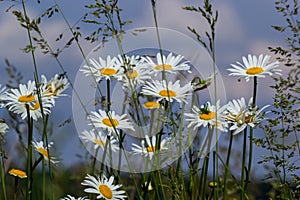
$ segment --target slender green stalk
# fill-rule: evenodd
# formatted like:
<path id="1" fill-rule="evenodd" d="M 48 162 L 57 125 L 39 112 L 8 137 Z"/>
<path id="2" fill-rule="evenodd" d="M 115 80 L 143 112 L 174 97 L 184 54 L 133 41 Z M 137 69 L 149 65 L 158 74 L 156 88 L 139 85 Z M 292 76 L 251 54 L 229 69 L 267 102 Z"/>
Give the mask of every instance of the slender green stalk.
<path id="1" fill-rule="evenodd" d="M 28 173 L 27 183 L 26 198 L 27 200 L 31 200 L 32 198 L 32 184 L 33 178 L 32 161 L 32 136 L 33 132 L 32 127 L 32 120 L 30 114 L 29 106 L 26 103 L 27 117 L 28 133 L 28 137 L 27 142 L 28 140 L 27 147 L 27 175 Z"/>
<path id="2" fill-rule="evenodd" d="M 250 127 L 249 144 L 249 156 L 247 174 L 247 179 L 251 179 L 250 178 L 251 174 L 252 161 L 253 147 L 253 129 L 254 128 Z M 254 76 L 253 94 L 253 96 L 252 108 L 255 108 L 256 106 L 257 89 L 257 78 L 258 77 Z M 247 180 L 246 183 L 245 189 L 247 192 L 247 188 L 249 181 L 249 180 Z"/>
<path id="3" fill-rule="evenodd" d="M 42 200 L 45 200 L 46 198 L 46 170 L 45 161 L 43 158 L 42 163 Z M 48 155 L 50 155 L 49 153 Z"/>
<path id="4" fill-rule="evenodd" d="M 185 104 L 183 104 L 181 110 L 181 118 L 178 133 L 179 131 L 179 146 L 178 155 L 179 157 L 177 163 L 176 175 L 178 182 L 179 180 L 179 186 L 180 184 L 183 188 L 184 186 L 184 175 L 183 173 L 181 163 L 182 165 L 182 134 L 184 126 L 184 116 Z M 184 189 L 181 190 L 184 191 Z"/>
<path id="5" fill-rule="evenodd" d="M 232 130 L 230 133 L 229 145 L 227 153 L 226 163 L 224 175 L 223 190 L 223 200 L 226 200 L 227 198 L 227 179 L 229 166 L 231 151 L 232 147 L 233 137 Z"/>
<path id="6" fill-rule="evenodd" d="M 17 196 L 18 186 L 18 178 L 16 175 L 15 179 L 14 192 L 14 200 L 17 200 Z"/>
<path id="7" fill-rule="evenodd" d="M 6 186 L 5 183 L 5 171 L 3 157 L 2 153 L 0 153 L 1 164 L 0 162 L 1 167 L 0 169 L 1 183 L 2 187 L 3 195 L 4 200 L 7 200 Z"/>
<path id="8" fill-rule="evenodd" d="M 241 191 L 241 199 L 244 200 L 245 198 L 246 191 L 245 188 L 245 171 L 246 159 L 246 155 L 247 139 L 247 128 L 244 129 L 243 146 L 242 160 L 241 175 L 241 187 L 243 191 Z"/>
<path id="9" fill-rule="evenodd" d="M 158 44 L 161 57 L 163 69 L 162 74 L 162 80 L 168 80 L 166 79 L 165 68 L 163 60 L 163 54 L 161 42 L 159 31 L 157 18 L 156 9 L 156 0 L 151 0 L 152 9 L 153 13 L 154 23 L 155 21 L 156 32 L 157 40 Z"/>
<path id="10" fill-rule="evenodd" d="M 200 198 L 198 199 L 206 199 L 207 177 L 209 161 L 210 157 L 210 153 L 209 153 L 205 156 L 204 161 L 202 167 L 200 179 L 199 190 L 199 194 Z"/>

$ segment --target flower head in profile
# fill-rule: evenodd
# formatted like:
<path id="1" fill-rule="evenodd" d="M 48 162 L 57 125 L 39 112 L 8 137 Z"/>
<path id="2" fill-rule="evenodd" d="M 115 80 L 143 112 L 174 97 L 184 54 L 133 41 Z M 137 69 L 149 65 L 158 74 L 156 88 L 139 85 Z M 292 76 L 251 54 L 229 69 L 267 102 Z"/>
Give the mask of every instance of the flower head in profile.
<path id="1" fill-rule="evenodd" d="M 100 109 L 99 108 L 98 112 L 92 111 L 90 116 L 89 117 L 90 121 L 91 121 L 90 125 L 94 125 L 97 128 L 102 128 L 103 130 L 107 130 L 108 134 L 110 135 L 113 133 L 118 134 L 118 130 L 120 129 L 125 131 L 126 130 L 130 130 L 134 131 L 134 128 L 132 124 L 127 117 L 126 113 L 120 116 L 121 115 L 118 115 L 113 111 L 106 112 Z"/>
<path id="2" fill-rule="evenodd" d="M 216 106 L 215 105 L 211 105 L 210 101 L 209 103 L 208 101 L 206 105 L 202 105 L 200 108 L 194 105 L 191 113 L 185 113 L 184 115 L 189 118 L 185 120 L 189 122 L 188 128 L 193 127 L 194 130 L 199 127 L 201 126 L 205 127 L 209 125 L 215 126 L 221 131 L 226 132 L 227 123 L 224 116 L 223 112 L 225 111 L 227 105 L 220 107 L 220 102 L 218 99 Z"/>
<path id="3" fill-rule="evenodd" d="M 125 56 L 124 58 L 119 55 L 116 64 L 117 65 L 121 66 L 125 69 L 123 75 L 118 77 L 124 87 L 127 88 L 132 88 L 130 87 L 137 88 L 135 87 L 146 82 L 144 81 L 147 80 L 151 78 L 150 73 L 148 67 L 144 63 L 144 59 L 143 59 L 138 56 L 134 56 L 128 57 L 130 56 Z"/>
<path id="4" fill-rule="evenodd" d="M 159 109 L 161 105 L 160 104 L 159 102 L 155 101 L 149 101 L 143 104 L 143 106 L 144 108 L 150 110 L 155 109 Z"/>
<path id="5" fill-rule="evenodd" d="M 134 154 L 141 154 L 146 157 L 149 157 L 150 161 L 152 159 L 155 154 L 160 152 L 163 150 L 167 150 L 168 148 L 167 149 L 169 139 L 165 138 L 160 141 L 160 144 L 157 144 L 157 141 L 158 142 L 155 135 L 154 136 L 153 135 L 151 141 L 148 135 L 146 135 L 144 140 L 141 141 L 141 146 L 140 146 L 136 144 L 132 144 L 133 155 Z M 158 147 L 157 145 L 158 145 L 160 146 Z M 146 141 L 146 145 L 145 143 Z"/>
<path id="6" fill-rule="evenodd" d="M 67 195 L 66 197 L 59 199 L 62 200 L 90 200 L 86 197 L 80 197 L 76 198 L 70 195 Z"/>
<path id="7" fill-rule="evenodd" d="M 236 64 L 231 64 L 232 68 L 227 69 L 231 72 L 228 76 L 236 76 L 245 77 L 245 78 L 247 82 L 249 81 L 251 77 L 257 77 L 264 78 L 266 74 L 267 75 L 273 75 L 273 73 L 280 75 L 282 70 L 278 69 L 279 63 L 278 61 L 270 63 L 270 57 L 269 55 L 263 56 L 262 54 L 257 58 L 254 54 L 253 56 L 249 54 L 248 59 L 245 57 L 241 58 L 243 59 L 243 64 L 239 62 L 238 61 L 236 66 Z"/>
<path id="8" fill-rule="evenodd" d="M 269 106 L 268 104 L 261 109 L 259 111 L 257 107 L 252 108 L 252 99 L 251 97 L 247 106 L 245 100 L 243 97 L 241 99 L 235 100 L 230 101 L 227 106 L 226 117 L 226 118 L 231 125 L 229 129 L 230 131 L 234 131 L 232 135 L 235 135 L 243 131 L 248 125 L 253 128 L 254 127 L 262 120 L 261 114 L 263 110 Z"/>
<path id="9" fill-rule="evenodd" d="M 89 131 L 85 130 L 81 133 L 79 137 L 86 142 L 90 142 L 94 145 L 94 149 L 100 148 L 104 150 L 105 147 L 107 142 L 110 142 L 110 145 L 109 145 L 112 151 L 114 152 L 119 149 L 118 145 L 118 141 L 112 136 L 109 137 L 105 134 L 99 131 L 95 132 L 93 128 L 92 130 Z"/>
<path id="10" fill-rule="evenodd" d="M 3 99 L 7 102 L 4 106 L 8 107 L 8 110 L 21 115 L 21 118 L 24 119 L 27 117 L 27 109 L 29 109 L 30 117 L 31 117 L 35 120 L 42 117 L 41 108 L 41 106 L 36 93 L 36 86 L 35 82 L 29 81 L 28 81 L 27 85 L 20 84 L 18 89 L 11 89 L 10 91 L 6 92 L 4 97 Z M 50 112 L 50 108 L 54 106 L 54 102 L 53 98 L 46 98 L 42 95 L 41 98 L 43 109 L 44 114 L 49 114 Z"/>
<path id="11" fill-rule="evenodd" d="M 8 126 L 3 119 L 0 119 L 0 134 L 2 134 L 6 133 L 9 128 Z"/>
<path id="12" fill-rule="evenodd" d="M 5 105 L 2 103 L 4 95 L 6 91 L 6 87 L 2 87 L 0 83 L 0 108 L 1 108 Z"/>
<path id="13" fill-rule="evenodd" d="M 99 57 L 99 63 L 96 59 L 92 58 L 89 61 L 89 65 L 84 65 L 83 69 L 79 70 L 86 76 L 94 76 L 97 82 L 99 82 L 102 78 L 109 79 L 113 77 L 117 79 L 120 76 L 122 69 L 120 65 L 116 65 L 116 62 L 117 58 L 115 57 L 111 58 L 110 56 L 107 56 L 106 60 Z"/>
<path id="14" fill-rule="evenodd" d="M 112 176 L 108 179 L 104 174 L 100 177 L 95 177 L 88 174 L 85 178 L 85 179 L 81 184 L 85 186 L 89 186 L 83 191 L 90 193 L 98 195 L 96 199 L 115 200 L 119 200 L 126 199 L 125 191 L 123 190 L 117 190 L 123 186 L 121 184 L 115 185 L 113 184 L 114 180 L 114 177 Z"/>
<path id="15" fill-rule="evenodd" d="M 68 88 L 69 84 L 69 83 L 66 77 L 62 74 L 58 75 L 57 73 L 53 78 L 48 81 L 47 80 L 46 76 L 44 75 L 41 76 L 41 80 L 44 96 L 51 97 L 65 96 L 66 95 L 61 93 L 64 91 Z"/>
<path id="16" fill-rule="evenodd" d="M 43 141 L 38 142 L 36 141 L 32 141 L 32 144 L 34 148 L 38 153 L 42 155 L 45 160 L 48 161 L 50 158 L 50 162 L 53 164 L 55 164 L 59 163 L 59 162 L 56 157 L 54 157 L 48 153 L 53 144 L 53 142 L 52 142 L 48 144 L 48 148 L 45 146 L 44 145 Z"/>
<path id="17" fill-rule="evenodd" d="M 158 101 L 164 99 L 168 101 L 172 102 L 175 100 L 180 103 L 183 102 L 187 103 L 186 98 L 188 97 L 187 96 L 191 95 L 192 88 L 190 84 L 187 84 L 182 87 L 181 87 L 178 79 L 175 83 L 171 82 L 168 82 L 168 84 L 165 80 L 161 81 L 155 80 L 152 83 L 148 82 L 146 84 L 142 89 L 142 94 L 146 95 L 150 95 L 156 97 L 158 97 Z"/>
<path id="18" fill-rule="evenodd" d="M 161 53 L 157 53 L 156 58 L 156 64 L 149 56 L 145 58 L 146 63 L 151 67 L 151 71 L 156 77 L 157 75 L 157 74 L 163 71 L 171 73 L 175 73 L 177 71 L 186 71 L 190 72 L 190 67 L 188 63 L 190 63 L 188 61 L 184 61 L 184 57 L 180 55 L 175 56 L 171 53 L 169 53 L 167 57 L 164 55 L 159 54 Z"/>
<path id="19" fill-rule="evenodd" d="M 23 171 L 19 169 L 11 169 L 8 173 L 13 176 L 20 178 L 27 178 L 27 176 L 26 172 Z"/>

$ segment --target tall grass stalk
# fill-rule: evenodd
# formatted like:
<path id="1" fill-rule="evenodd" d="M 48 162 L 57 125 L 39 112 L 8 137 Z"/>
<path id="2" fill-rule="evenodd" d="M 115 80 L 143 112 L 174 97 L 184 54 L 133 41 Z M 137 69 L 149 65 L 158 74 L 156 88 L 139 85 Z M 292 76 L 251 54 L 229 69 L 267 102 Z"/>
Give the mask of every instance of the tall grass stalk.
<path id="1" fill-rule="evenodd" d="M 227 180 L 229 168 L 230 159 L 232 146 L 233 140 L 233 133 L 234 132 L 230 131 L 230 135 L 229 144 L 227 151 L 227 154 L 225 168 L 224 176 L 223 187 L 223 200 L 226 200 L 227 198 Z"/>
<path id="2" fill-rule="evenodd" d="M 1 164 L 0 168 L 1 167 L 0 169 L 1 183 L 3 195 L 4 200 L 7 200 L 7 194 L 5 182 L 5 170 L 4 163 L 3 159 L 4 155 L 3 156 L 1 152 L 0 159 L 1 159 L 0 166 Z"/>
<path id="3" fill-rule="evenodd" d="M 28 131 L 27 146 L 27 175 L 28 173 L 27 182 L 26 199 L 27 200 L 31 200 L 32 198 L 32 187 L 33 177 L 32 160 L 32 142 L 33 128 L 32 130 L 33 124 L 33 120 L 31 119 L 29 107 L 26 103 L 27 117 L 27 127 Z"/>
<path id="4" fill-rule="evenodd" d="M 242 189 L 240 198 L 243 200 L 245 199 L 246 192 L 245 187 L 246 189 L 245 184 L 245 178 L 246 164 L 247 148 L 247 126 L 244 130 L 243 137 L 243 149 L 242 158 L 241 175 L 241 187 Z"/>
<path id="5" fill-rule="evenodd" d="M 247 192 L 247 187 L 250 179 L 251 177 L 252 158 L 253 156 L 253 127 L 250 127 L 249 144 L 249 156 L 247 172 L 246 190 Z M 253 98 L 252 107 L 253 108 L 257 107 L 256 106 L 257 90 L 257 81 L 258 81 L 256 76 L 254 76 L 253 83 L 253 95 L 252 100 Z"/>

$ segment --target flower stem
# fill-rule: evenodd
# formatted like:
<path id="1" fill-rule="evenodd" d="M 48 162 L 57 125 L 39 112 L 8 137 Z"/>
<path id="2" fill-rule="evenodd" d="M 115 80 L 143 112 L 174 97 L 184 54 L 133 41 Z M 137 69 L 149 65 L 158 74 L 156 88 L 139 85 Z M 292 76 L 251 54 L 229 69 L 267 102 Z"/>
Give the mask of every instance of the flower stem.
<path id="1" fill-rule="evenodd" d="M 16 175 L 15 180 L 14 193 L 14 200 L 17 200 L 17 196 L 18 182 L 18 178 Z"/>
<path id="2" fill-rule="evenodd" d="M 33 174 L 32 165 L 32 131 L 33 133 L 32 126 L 32 120 L 30 114 L 29 106 L 26 103 L 27 117 L 28 128 L 27 153 L 27 174 L 28 172 L 27 185 L 26 198 L 27 200 L 31 200 L 32 198 L 31 193 L 32 195 L 32 183 L 33 179 L 32 172 Z"/>
<path id="3" fill-rule="evenodd" d="M 233 137 L 232 130 L 230 133 L 229 145 L 227 153 L 226 165 L 225 168 L 224 177 L 223 188 L 224 186 L 223 191 L 223 200 L 227 199 L 227 179 L 229 166 L 231 151 L 232 147 Z"/>
<path id="4" fill-rule="evenodd" d="M 246 194 L 245 186 L 245 182 L 244 178 L 245 174 L 244 172 L 245 170 L 246 154 L 247 138 L 247 126 L 244 130 L 243 147 L 242 161 L 241 176 L 241 189 L 242 187 L 241 195 L 241 199 L 244 200 L 246 195 L 245 192 Z"/>
<path id="5" fill-rule="evenodd" d="M 253 129 L 254 128 L 250 127 L 249 144 L 249 156 L 247 174 L 247 179 L 250 179 L 252 163 L 253 151 Z M 255 75 L 254 79 L 253 92 L 253 97 L 252 108 L 255 108 L 256 106 L 257 87 L 257 78 Z M 247 191 L 247 187 L 249 182 L 249 180 L 246 181 L 245 191 Z"/>
<path id="6" fill-rule="evenodd" d="M 4 200 L 7 200 L 6 188 L 5 183 L 5 171 L 3 157 L 5 156 L 1 154 L 3 153 L 0 153 L 0 157 L 1 161 L 0 166 L 1 164 L 0 169 L 1 183 L 2 187 L 3 195 Z"/>

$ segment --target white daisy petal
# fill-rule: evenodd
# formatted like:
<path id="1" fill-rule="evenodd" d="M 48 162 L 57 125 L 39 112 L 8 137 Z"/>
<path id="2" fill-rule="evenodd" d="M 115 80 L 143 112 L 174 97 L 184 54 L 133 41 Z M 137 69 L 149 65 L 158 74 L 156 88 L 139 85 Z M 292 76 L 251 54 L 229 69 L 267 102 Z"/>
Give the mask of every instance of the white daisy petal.
<path id="1" fill-rule="evenodd" d="M 167 138 L 162 139 L 160 142 L 160 146 L 158 149 L 156 146 L 156 135 L 152 136 L 151 141 L 148 135 L 146 135 L 144 140 L 141 141 L 141 146 L 140 146 L 136 144 L 132 144 L 132 153 L 135 154 L 141 155 L 147 157 L 151 160 L 156 153 L 160 153 L 164 150 L 168 149 L 168 143 L 169 139 Z M 145 145 L 145 140 L 147 145 L 146 147 Z"/>
<path id="2" fill-rule="evenodd" d="M 187 113 L 183 114 L 187 117 L 186 121 L 189 122 L 188 127 L 188 128 L 193 127 L 194 130 L 199 127 L 201 126 L 205 127 L 209 125 L 209 124 L 213 126 L 217 126 L 218 129 L 224 132 L 228 131 L 227 130 L 227 123 L 225 120 L 224 114 L 223 113 L 227 106 L 227 105 L 220 107 L 220 101 L 218 100 L 216 106 L 212 105 L 211 105 L 209 101 L 204 107 L 204 105 L 199 108 L 198 107 L 194 105 L 191 113 Z"/>
<path id="3" fill-rule="evenodd" d="M 84 191 L 88 193 L 99 194 L 97 197 L 98 198 L 102 198 L 106 200 L 121 200 L 126 198 L 128 196 L 124 195 L 121 195 L 125 193 L 125 191 L 121 190 L 116 190 L 119 188 L 123 186 L 121 184 L 117 185 L 113 185 L 114 177 L 112 176 L 108 179 L 107 179 L 104 174 L 101 178 L 99 177 L 95 178 L 95 177 L 88 175 L 85 178 L 84 182 L 80 183 L 83 185 L 88 186 L 91 188 L 86 188 Z"/>
<path id="4" fill-rule="evenodd" d="M 169 53 L 167 57 L 164 54 L 162 57 L 160 53 L 157 53 L 156 58 L 157 63 L 154 62 L 150 57 L 146 57 L 145 60 L 148 66 L 149 66 L 151 70 L 150 72 L 156 76 L 161 72 L 164 71 L 170 73 L 174 73 L 177 71 L 186 71 L 190 73 L 191 73 L 189 63 L 188 61 L 184 61 L 184 57 L 180 55 L 175 56 L 174 57 L 172 53 Z"/>
<path id="5" fill-rule="evenodd" d="M 173 102 L 173 100 L 175 100 L 180 103 L 183 102 L 187 103 L 186 98 L 190 95 L 191 95 L 192 88 L 191 84 L 184 85 L 183 87 L 180 86 L 179 81 L 179 80 L 174 83 L 172 82 L 168 82 L 168 84 L 165 80 L 161 81 L 155 80 L 152 82 L 146 82 L 146 84 L 142 89 L 141 93 L 145 95 L 152 95 L 150 96 L 158 97 L 158 101 L 164 99 L 168 101 Z"/>
<path id="6" fill-rule="evenodd" d="M 134 131 L 134 128 L 131 122 L 127 119 L 127 115 L 125 114 L 124 114 L 121 116 L 114 113 L 116 112 L 112 111 L 109 111 L 108 113 L 104 111 L 99 109 L 98 112 L 92 111 L 90 116 L 89 117 L 90 121 L 91 121 L 90 125 L 92 125 L 96 127 L 97 128 L 101 128 L 107 131 L 110 136 L 113 133 L 117 134 L 119 133 L 118 130 L 121 129 L 125 131 L 127 130 L 131 130 Z"/>
<path id="7" fill-rule="evenodd" d="M 257 107 L 252 108 L 252 103 L 253 101 L 251 97 L 249 100 L 248 105 L 246 105 L 245 99 L 242 97 L 241 99 L 235 100 L 235 99 L 231 101 L 227 104 L 226 118 L 227 120 L 231 125 L 229 129 L 229 130 L 234 131 L 232 135 L 235 135 L 243 131 L 248 125 L 251 127 L 255 127 L 262 119 L 260 115 L 263 110 L 269 106 L 269 105 L 264 106 L 264 107 L 259 110 L 258 109 Z"/>
<path id="8" fill-rule="evenodd" d="M 99 82 L 102 78 L 109 79 L 113 77 L 114 78 L 118 79 L 121 73 L 122 73 L 122 69 L 120 65 L 116 65 L 116 62 L 117 58 L 115 57 L 111 58 L 110 56 L 107 56 L 106 60 L 105 60 L 100 57 L 99 58 L 99 62 L 93 58 L 92 57 L 89 61 L 90 65 L 84 65 L 82 69 L 79 70 L 86 76 L 94 76 L 97 82 Z"/>
<path id="9" fill-rule="evenodd" d="M 59 199 L 62 200 L 90 200 L 86 197 L 82 197 L 76 198 L 70 195 L 67 195 L 66 197 Z"/>
<path id="10" fill-rule="evenodd" d="M 107 135 L 106 135 L 100 131 L 97 131 L 97 133 L 94 129 L 89 131 L 85 130 L 78 136 L 85 142 L 91 143 L 94 145 L 94 149 L 101 148 L 103 151 L 104 149 L 107 141 L 109 141 L 111 150 L 114 152 L 119 149 L 118 144 L 117 146 L 118 142 L 113 136 L 110 136 L 108 139 Z"/>
<path id="11" fill-rule="evenodd" d="M 277 69 L 279 65 L 278 61 L 271 63 L 269 63 L 270 57 L 269 55 L 263 56 L 261 53 L 258 58 L 249 54 L 248 59 L 245 57 L 242 58 L 243 62 L 243 64 L 242 64 L 238 62 L 237 63 L 239 66 L 232 64 L 231 63 L 232 68 L 226 69 L 231 72 L 228 76 L 236 76 L 245 77 L 246 81 L 249 81 L 251 77 L 254 77 L 265 78 L 265 75 L 273 75 L 273 73 L 279 75 L 281 75 L 281 70 Z"/>
<path id="12" fill-rule="evenodd" d="M 47 147 L 44 147 L 44 145 L 43 141 L 38 142 L 34 140 L 33 139 L 32 144 L 33 146 L 36 151 L 41 154 L 46 161 L 50 160 L 51 163 L 55 164 L 59 163 L 59 162 L 56 157 L 51 156 L 53 155 L 48 154 L 48 150 L 49 152 L 50 151 L 50 147 L 51 147 L 53 143 L 51 143 L 48 145 L 48 149 L 47 151 Z"/>
<path id="13" fill-rule="evenodd" d="M 12 90 L 6 92 L 2 97 L 5 102 L 5 106 L 9 109 L 8 110 L 21 115 L 21 118 L 24 119 L 27 117 L 27 107 L 28 107 L 30 115 L 32 119 L 36 120 L 42 117 L 41 107 L 36 92 L 37 89 L 34 81 L 28 81 L 27 85 L 20 84 L 18 89 L 10 89 Z M 50 109 L 54 104 L 54 99 L 49 97 L 44 96 L 42 90 L 41 92 L 41 98 L 43 109 L 44 114 L 48 114 L 51 112 Z"/>

